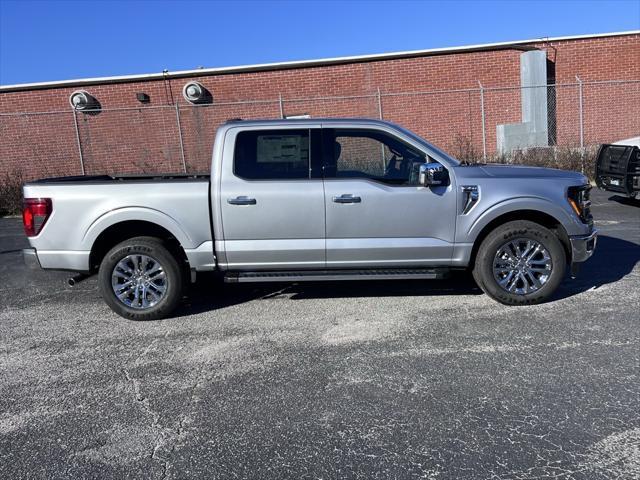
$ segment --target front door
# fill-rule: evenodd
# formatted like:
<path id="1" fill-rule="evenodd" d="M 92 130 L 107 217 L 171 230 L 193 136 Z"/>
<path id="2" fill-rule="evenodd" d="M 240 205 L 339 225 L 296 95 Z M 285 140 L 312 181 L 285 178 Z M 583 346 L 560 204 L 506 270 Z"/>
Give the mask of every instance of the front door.
<path id="1" fill-rule="evenodd" d="M 456 197 L 452 186 L 424 187 L 418 185 L 418 166 L 428 160 L 428 155 L 415 146 L 385 131 L 370 129 L 323 129 L 326 227 L 327 268 L 410 267 L 446 265 L 452 258 L 456 213 Z"/>
<path id="2" fill-rule="evenodd" d="M 280 127 L 273 130 L 255 129 L 230 130 L 224 144 L 234 145 L 233 149 L 225 149 L 220 182 L 221 188 L 220 202 L 222 221 L 224 258 L 227 268 L 235 270 L 303 269 L 325 268 L 325 244 L 324 194 L 320 168 L 311 168 L 315 163 L 319 164 L 320 128 Z"/>

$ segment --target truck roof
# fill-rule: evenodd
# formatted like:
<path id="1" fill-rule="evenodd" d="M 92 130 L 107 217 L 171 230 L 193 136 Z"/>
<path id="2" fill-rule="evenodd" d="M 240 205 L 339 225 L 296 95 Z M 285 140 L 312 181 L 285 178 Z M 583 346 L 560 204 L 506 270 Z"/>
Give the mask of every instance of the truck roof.
<path id="1" fill-rule="evenodd" d="M 415 141 L 428 147 L 431 151 L 436 153 L 448 164 L 454 166 L 459 164 L 460 162 L 423 138 L 408 130 L 392 122 L 377 119 L 360 117 L 353 117 L 349 118 L 302 118 L 280 119 L 257 119 L 253 120 L 231 119 L 224 123 L 218 131 L 218 134 L 223 134 L 226 129 L 236 126 L 257 127 L 271 127 L 297 125 L 304 126 L 312 126 L 320 124 L 327 126 L 335 125 L 341 128 L 349 128 L 351 125 L 360 127 L 372 126 L 385 127 L 401 133 Z"/>
<path id="2" fill-rule="evenodd" d="M 339 124 L 350 123 L 393 126 L 397 128 L 399 127 L 391 122 L 381 120 L 361 117 L 337 118 L 313 118 L 296 118 L 274 119 L 252 119 L 248 120 L 240 119 L 231 119 L 226 121 L 224 125 L 262 126 L 263 125 L 280 125 L 303 124 L 316 124 L 320 123 L 325 124 Z"/>

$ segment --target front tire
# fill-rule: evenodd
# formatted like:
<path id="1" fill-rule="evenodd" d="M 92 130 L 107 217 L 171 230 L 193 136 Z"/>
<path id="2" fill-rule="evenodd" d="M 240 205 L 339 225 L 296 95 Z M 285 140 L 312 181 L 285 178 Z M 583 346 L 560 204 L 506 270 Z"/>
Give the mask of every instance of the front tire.
<path id="1" fill-rule="evenodd" d="M 564 278 L 566 270 L 566 256 L 564 248 L 557 236 L 548 229 L 536 223 L 528 221 L 512 221 L 499 226 L 484 239 L 478 251 L 473 271 L 474 278 L 479 287 L 494 300 L 507 305 L 526 305 L 543 303 L 548 300 L 558 287 Z"/>
<path id="2" fill-rule="evenodd" d="M 122 317 L 133 320 L 152 320 L 165 318 L 173 312 L 181 300 L 184 282 L 182 271 L 176 258 L 163 244 L 159 239 L 152 237 L 136 237 L 121 242 L 110 250 L 101 262 L 98 274 L 98 283 L 100 292 L 104 300 L 113 311 Z"/>

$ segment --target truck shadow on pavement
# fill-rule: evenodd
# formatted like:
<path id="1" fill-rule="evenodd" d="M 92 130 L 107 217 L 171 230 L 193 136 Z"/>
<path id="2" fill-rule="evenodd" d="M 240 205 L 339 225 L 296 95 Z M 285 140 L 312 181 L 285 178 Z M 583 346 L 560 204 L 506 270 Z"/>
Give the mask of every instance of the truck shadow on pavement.
<path id="1" fill-rule="evenodd" d="M 387 297 L 394 296 L 407 297 L 473 295 L 483 295 L 469 272 L 453 272 L 451 278 L 443 280 L 371 281 L 316 282 L 302 283 L 244 284 L 224 284 L 221 279 L 213 276 L 203 276 L 192 288 L 187 302 L 176 312 L 176 316 L 183 316 L 220 309 L 255 300 L 276 298 L 305 299 L 376 297 Z M 583 265 L 576 279 L 572 280 L 567 277 L 551 301 L 569 297 L 619 280 L 631 272 L 640 260 L 640 245 L 620 239 L 603 235 L 598 238 L 598 243 L 595 255 Z"/>
<path id="2" fill-rule="evenodd" d="M 450 278 L 442 280 L 409 280 L 375 281 L 370 280 L 354 281 L 321 282 L 246 284 L 224 284 L 221 279 L 202 278 L 192 289 L 187 303 L 177 312 L 177 316 L 189 315 L 224 308 L 254 300 L 285 298 L 294 300 L 311 299 L 376 297 L 409 297 L 436 296 L 465 294 L 470 295 L 480 295 L 484 293 L 477 287 L 470 274 L 463 272 L 454 272 Z"/>
<path id="3" fill-rule="evenodd" d="M 631 206 L 640 207 L 640 200 L 635 200 L 637 199 L 616 195 L 612 196 L 608 198 L 609 201 L 613 201 L 623 205 Z"/>
<path id="4" fill-rule="evenodd" d="M 592 258 L 582 265 L 576 279 L 569 279 L 565 280 L 554 296 L 553 300 L 563 298 L 567 298 L 591 289 L 596 289 L 604 285 L 616 282 L 632 272 L 637 263 L 640 262 L 640 244 L 604 235 L 599 235 L 595 252 Z"/>
<path id="5" fill-rule="evenodd" d="M 7 250 L 0 250 L 0 255 L 5 254 L 17 253 L 21 253 L 22 251 L 22 249 L 11 249 Z"/>

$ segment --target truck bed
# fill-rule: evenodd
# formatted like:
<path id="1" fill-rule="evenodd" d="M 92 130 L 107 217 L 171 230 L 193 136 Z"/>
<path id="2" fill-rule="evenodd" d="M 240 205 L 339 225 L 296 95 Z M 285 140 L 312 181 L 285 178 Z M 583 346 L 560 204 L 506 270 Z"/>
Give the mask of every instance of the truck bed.
<path id="1" fill-rule="evenodd" d="M 37 236 L 31 237 L 30 242 L 37 250 L 42 267 L 86 272 L 89 268 L 89 257 L 92 246 L 100 233 L 111 226 L 125 222 L 146 222 L 150 225 L 156 225 L 162 227 L 178 240 L 196 269 L 211 269 L 214 263 L 209 203 L 209 175 L 180 174 L 153 175 L 90 176 L 49 178 L 26 183 L 23 190 L 25 198 L 50 199 L 53 211 Z"/>

